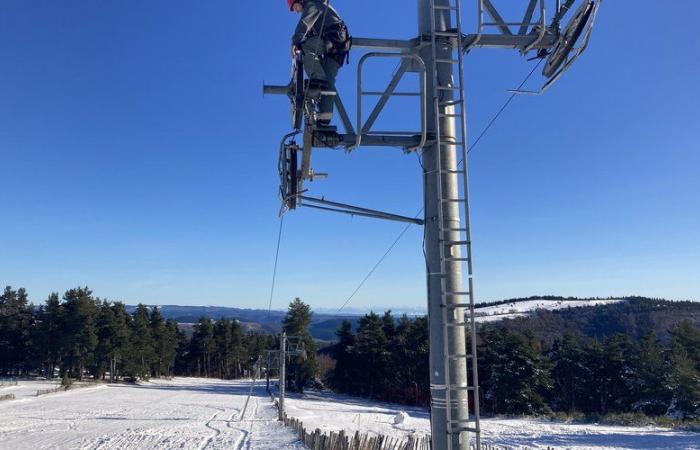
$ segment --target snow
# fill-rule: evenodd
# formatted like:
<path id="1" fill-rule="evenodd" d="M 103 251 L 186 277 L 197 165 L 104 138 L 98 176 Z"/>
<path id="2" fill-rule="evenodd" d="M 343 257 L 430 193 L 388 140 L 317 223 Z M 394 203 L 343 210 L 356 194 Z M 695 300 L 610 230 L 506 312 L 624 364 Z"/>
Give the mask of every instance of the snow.
<path id="1" fill-rule="evenodd" d="M 17 400 L 0 402 L 0 448 L 24 449 L 63 448 L 108 449 L 252 449 L 271 450 L 304 449 L 293 432 L 281 426 L 276 420 L 277 413 L 262 385 L 257 385 L 243 421 L 238 420 L 250 387 L 250 381 L 229 381 L 177 378 L 172 381 L 156 381 L 134 385 L 102 385 L 98 387 L 83 388 L 36 397 L 36 390 L 49 388 L 46 382 L 20 382 L 20 386 L 1 389 L 3 393 L 15 393 Z"/>
<path id="2" fill-rule="evenodd" d="M 636 449 L 655 450 L 681 449 L 700 450 L 700 434 L 655 427 L 633 427 L 605 426 L 594 424 L 569 424 L 532 419 L 509 419 L 496 418 L 482 420 L 482 442 L 516 450 L 553 448 L 557 449 L 618 450 Z M 288 415 L 301 420 L 309 430 L 317 428 L 328 431 L 339 431 L 343 429 L 350 433 L 357 431 L 406 438 L 410 435 L 426 435 L 430 433 L 429 415 L 426 410 L 327 393 L 308 392 L 302 396 L 293 396 L 286 401 Z M 398 425 L 394 423 L 395 416 L 403 411 L 407 413 L 406 420 Z"/>
<path id="3" fill-rule="evenodd" d="M 113 449 L 219 449 L 300 450 L 304 448 L 292 431 L 281 426 L 276 420 L 276 412 L 261 382 L 256 385 L 243 421 L 238 421 L 250 387 L 250 381 L 227 381 L 185 378 L 176 378 L 171 381 L 160 380 L 134 385 L 105 384 L 35 397 L 36 390 L 54 387 L 56 383 L 45 381 L 20 381 L 19 386 L 5 387 L 0 392 L 15 394 L 18 399 L 0 402 L 0 448 L 37 450 L 46 448 Z M 653 427 L 626 427 L 566 424 L 532 419 L 497 419 L 482 420 L 483 442 L 516 450 L 531 449 L 626 449 L 677 449 L 700 450 L 700 434 Z M 310 391 L 303 395 L 291 394 L 286 402 L 288 415 L 303 421 L 307 429 L 319 428 L 325 431 L 365 432 L 405 438 L 411 435 L 426 435 L 430 432 L 429 415 L 426 410 L 323 392 Z M 398 414 L 404 419 L 401 423 L 394 423 Z"/>
<path id="4" fill-rule="evenodd" d="M 399 425 L 405 422 L 409 418 L 408 414 L 402 411 L 400 411 L 395 415 L 394 420 L 394 425 Z"/>
<path id="5" fill-rule="evenodd" d="M 556 300 L 535 299 L 502 304 L 494 306 L 481 307 L 475 306 L 476 321 L 482 323 L 496 321 L 508 318 L 523 317 L 528 315 L 538 309 L 553 310 L 580 307 L 606 305 L 624 301 L 621 299 L 597 300 Z"/>

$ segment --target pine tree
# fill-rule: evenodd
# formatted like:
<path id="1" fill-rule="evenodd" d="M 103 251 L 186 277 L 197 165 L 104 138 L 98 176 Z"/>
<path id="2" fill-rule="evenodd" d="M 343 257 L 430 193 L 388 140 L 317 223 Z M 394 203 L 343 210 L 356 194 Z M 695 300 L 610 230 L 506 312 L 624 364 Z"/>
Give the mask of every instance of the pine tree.
<path id="1" fill-rule="evenodd" d="M 193 364 L 196 369 L 197 376 L 202 376 L 209 377 L 211 373 L 211 363 L 213 354 L 215 350 L 214 329 L 211 319 L 203 317 L 195 324 L 191 344 L 191 356 L 193 359 Z"/>
<path id="2" fill-rule="evenodd" d="M 63 297 L 63 305 L 62 324 L 61 328 L 63 337 L 61 344 L 62 361 L 61 376 L 68 372 L 71 378 L 77 378 L 82 380 L 86 367 L 93 362 L 94 352 L 98 342 L 96 325 L 97 305 L 92 296 L 92 291 L 87 287 L 80 287 L 67 291 Z"/>
<path id="3" fill-rule="evenodd" d="M 548 411 L 543 395 L 551 388 L 551 383 L 545 362 L 540 354 L 534 350 L 535 345 L 533 337 L 500 328 L 490 328 L 483 335 L 480 366 L 483 371 L 481 375 L 482 385 L 485 395 L 486 404 L 494 413 L 519 414 L 538 414 Z"/>
<path id="4" fill-rule="evenodd" d="M 314 378 L 317 372 L 316 349 L 316 345 L 309 331 L 312 315 L 311 308 L 297 297 L 290 304 L 283 322 L 283 330 L 286 332 L 287 336 L 299 338 L 305 347 L 305 354 L 290 357 L 287 367 L 287 379 L 289 388 L 298 392 L 303 392 L 304 387 L 310 380 Z"/>
<path id="5" fill-rule="evenodd" d="M 621 412 L 630 410 L 633 402 L 633 393 L 636 382 L 634 369 L 636 365 L 632 359 L 639 351 L 628 335 L 618 333 L 606 339 L 603 346 L 603 368 L 599 372 L 597 377 L 604 392 L 605 400 L 603 413 L 610 411 Z"/>
<path id="6" fill-rule="evenodd" d="M 352 328 L 351 323 L 344 319 L 336 333 L 339 341 L 336 346 L 336 350 L 335 354 L 336 364 L 330 377 L 331 384 L 337 391 L 348 393 L 355 393 L 355 388 L 358 366 L 357 362 L 353 359 L 354 345 L 355 338 L 352 332 Z"/>
<path id="7" fill-rule="evenodd" d="M 686 419 L 692 419 L 700 417 L 700 331 L 694 327 L 690 321 L 685 320 L 671 330 L 670 372 L 669 387 L 672 392 L 672 401 L 668 413 Z"/>
<path id="8" fill-rule="evenodd" d="M 686 352 L 689 359 L 695 363 L 696 369 L 700 371 L 700 329 L 696 328 L 690 320 L 685 320 L 681 322 L 671 330 L 671 339 L 673 344 L 682 347 Z"/>
<path id="9" fill-rule="evenodd" d="M 97 378 L 104 379 L 105 374 L 109 371 L 112 377 L 113 368 L 111 368 L 113 348 L 115 344 L 113 340 L 113 331 L 115 327 L 116 318 L 109 302 L 103 301 L 99 308 L 96 326 L 97 326 L 98 343 L 95 352 L 95 361 L 93 371 L 93 375 Z M 110 379 L 111 382 L 115 381 Z"/>
<path id="10" fill-rule="evenodd" d="M 696 370 L 694 362 L 689 356 L 687 350 L 677 342 L 672 345 L 670 364 L 670 388 L 673 394 L 672 401 L 668 411 L 670 415 L 684 419 L 695 419 L 700 417 L 700 373 Z"/>
<path id="11" fill-rule="evenodd" d="M 672 393 L 667 382 L 663 350 L 653 330 L 645 334 L 641 340 L 635 368 L 636 382 L 634 388 L 634 394 L 635 402 L 632 408 L 652 416 L 663 415 L 669 407 Z"/>
<path id="12" fill-rule="evenodd" d="M 149 378 L 151 374 L 151 365 L 155 358 L 154 343 L 148 308 L 144 304 L 139 304 L 133 314 L 130 333 L 131 337 L 128 352 L 128 363 L 124 369 L 127 374 L 145 379 Z"/>
<path id="13" fill-rule="evenodd" d="M 176 321 L 172 319 L 168 319 L 165 324 L 165 335 L 160 347 L 162 352 L 161 357 L 162 369 L 164 372 L 166 377 L 172 377 L 178 353 L 179 341 L 179 334 L 178 325 Z"/>
<path id="14" fill-rule="evenodd" d="M 111 305 L 111 309 L 113 313 L 113 319 L 111 333 L 112 346 L 110 353 L 110 382 L 116 382 L 119 378 L 121 364 L 122 368 L 129 354 L 131 342 L 131 317 L 128 313 L 124 304 L 120 302 L 116 302 Z"/>
<path id="15" fill-rule="evenodd" d="M 583 397 L 582 392 L 585 380 L 588 376 L 589 370 L 583 363 L 583 355 L 574 336 L 570 334 L 566 334 L 562 339 L 555 340 L 549 356 L 552 363 L 551 373 L 553 384 L 550 401 L 552 407 L 558 410 L 563 410 L 568 412 L 572 412 L 579 408 L 579 399 Z"/>
<path id="16" fill-rule="evenodd" d="M 160 378 L 162 373 L 167 372 L 167 357 L 166 353 L 169 338 L 165 322 L 158 307 L 152 307 L 149 317 L 149 322 L 153 343 L 154 351 L 151 371 L 156 378 Z"/>
<path id="17" fill-rule="evenodd" d="M 8 285 L 0 297 L 0 373 L 5 374 L 11 373 L 19 375 L 26 370 L 30 348 L 30 331 L 33 324 L 32 308 L 29 304 L 26 291 L 23 287 L 15 291 Z"/>
<path id="18" fill-rule="evenodd" d="M 234 347 L 231 323 L 230 319 L 222 318 L 214 324 L 214 331 L 216 351 L 216 366 L 219 378 L 223 379 L 227 379 L 231 377 L 230 375 L 233 362 Z"/>
<path id="19" fill-rule="evenodd" d="M 365 370 L 363 370 L 359 380 L 362 386 L 361 394 L 371 397 L 379 395 L 387 385 L 386 375 L 388 370 L 389 354 L 387 347 L 388 342 L 384 330 L 384 325 L 380 317 L 373 312 L 360 319 L 354 347 L 356 360 L 361 361 L 364 366 Z"/>

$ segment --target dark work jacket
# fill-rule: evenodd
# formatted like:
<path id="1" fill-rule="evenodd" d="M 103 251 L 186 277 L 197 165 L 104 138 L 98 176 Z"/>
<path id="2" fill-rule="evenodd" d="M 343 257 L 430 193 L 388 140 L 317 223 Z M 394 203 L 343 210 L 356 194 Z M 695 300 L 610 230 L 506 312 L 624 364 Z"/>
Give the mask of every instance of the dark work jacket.
<path id="1" fill-rule="evenodd" d="M 305 0 L 303 3 L 303 9 L 300 20 L 292 37 L 292 45 L 299 45 L 305 40 L 310 37 L 323 35 L 323 32 L 337 25 L 343 21 L 333 7 L 328 5 L 326 1 L 322 0 Z"/>

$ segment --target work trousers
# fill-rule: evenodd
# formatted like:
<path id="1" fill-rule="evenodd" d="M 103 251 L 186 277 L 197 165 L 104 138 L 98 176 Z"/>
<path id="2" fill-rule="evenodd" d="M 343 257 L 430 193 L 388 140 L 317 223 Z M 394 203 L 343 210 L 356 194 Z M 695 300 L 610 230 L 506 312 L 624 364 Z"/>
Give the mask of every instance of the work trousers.
<path id="1" fill-rule="evenodd" d="M 325 80 L 328 84 L 329 90 L 335 91 L 336 87 L 336 78 L 341 66 L 334 58 L 326 55 L 327 42 L 318 37 L 311 37 L 302 44 L 302 49 L 304 56 L 304 66 L 308 76 L 310 79 Z M 334 100 L 334 96 L 323 96 L 320 101 L 318 119 L 330 121 L 333 114 Z"/>

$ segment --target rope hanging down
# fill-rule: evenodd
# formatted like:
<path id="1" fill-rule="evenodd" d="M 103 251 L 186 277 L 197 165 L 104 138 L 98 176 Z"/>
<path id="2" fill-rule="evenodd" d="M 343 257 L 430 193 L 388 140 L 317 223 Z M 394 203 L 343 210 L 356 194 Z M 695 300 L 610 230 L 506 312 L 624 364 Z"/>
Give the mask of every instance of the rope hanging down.
<path id="1" fill-rule="evenodd" d="M 269 319 L 271 313 L 271 309 L 272 303 L 275 287 L 279 253 L 284 221 L 284 214 L 280 218 L 280 222 L 277 242 L 275 255 L 275 259 L 273 271 L 271 287 L 269 300 L 268 313 L 267 318 Z"/>
<path id="2" fill-rule="evenodd" d="M 337 312 L 342 311 L 386 258 L 395 247 L 405 234 L 412 224 L 408 223 L 402 230 L 394 241 L 383 255 L 379 259 L 340 308 Z M 517 92 L 513 92 L 503 105 L 490 121 L 471 146 L 468 148 L 467 153 L 469 155 L 510 104 L 517 94 Z M 520 84 L 517 89 L 521 89 L 527 82 L 545 59 L 540 60 Z M 414 216 L 418 217 L 424 212 L 424 207 Z M 464 161 L 460 159 L 458 166 L 462 165 Z"/>

